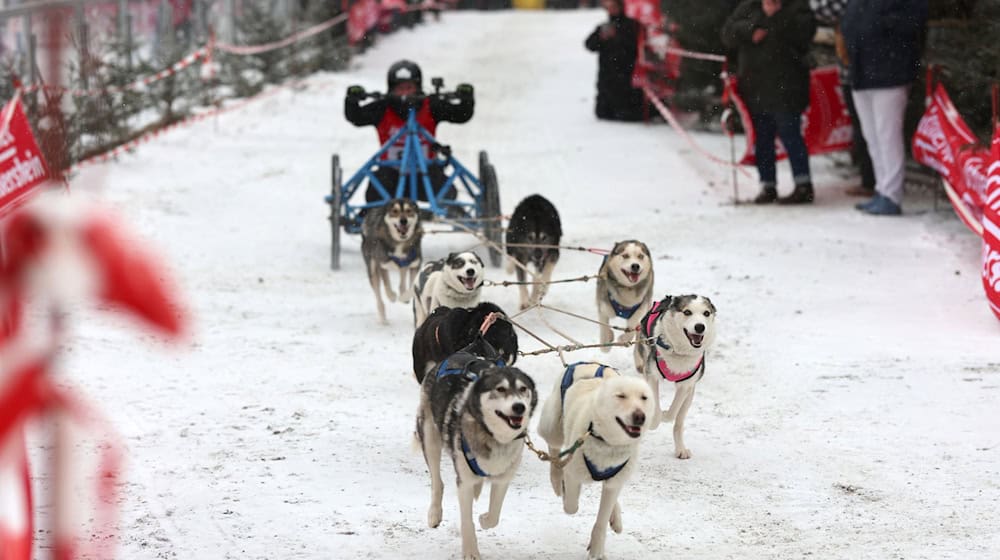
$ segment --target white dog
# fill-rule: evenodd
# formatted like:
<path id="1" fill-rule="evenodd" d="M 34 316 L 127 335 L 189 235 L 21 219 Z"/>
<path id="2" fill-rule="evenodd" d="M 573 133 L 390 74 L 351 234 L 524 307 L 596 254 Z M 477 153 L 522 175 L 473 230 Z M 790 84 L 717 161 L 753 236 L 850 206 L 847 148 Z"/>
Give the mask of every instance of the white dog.
<path id="1" fill-rule="evenodd" d="M 705 373 L 705 353 L 714 343 L 716 332 L 715 326 L 716 308 L 707 297 L 695 295 L 673 296 L 668 296 L 656 304 L 642 320 L 641 335 L 650 342 L 635 346 L 635 364 L 638 371 L 643 373 L 653 392 L 655 405 L 651 429 L 656 429 L 661 421 L 674 421 L 673 434 L 676 458 L 687 459 L 692 456 L 685 444 L 683 434 L 685 417 L 693 399 L 696 385 Z M 675 384 L 675 395 L 668 411 L 661 411 L 659 400 L 659 386 L 660 378 Z"/>
<path id="2" fill-rule="evenodd" d="M 596 298 L 600 328 L 600 342 L 606 345 L 614 340 L 612 329 L 608 326 L 609 320 L 616 317 L 624 319 L 629 330 L 618 338 L 622 341 L 631 338 L 644 313 L 650 308 L 653 300 L 653 288 L 654 280 L 652 259 L 648 248 L 644 243 L 634 240 L 617 242 L 608 256 L 603 262 L 598 272 Z M 601 349 L 606 352 L 611 350 L 609 346 L 605 346 Z"/>
<path id="3" fill-rule="evenodd" d="M 539 425 L 539 433 L 547 442 L 550 455 L 557 457 L 562 453 L 571 457 L 563 467 L 552 464 L 550 468 L 550 480 L 557 496 L 562 496 L 564 511 L 569 514 L 577 512 L 582 484 L 586 482 L 602 482 L 600 505 L 588 547 L 590 560 L 603 559 L 608 525 L 617 533 L 622 532 L 622 517 L 618 497 L 638 463 L 638 448 L 641 437 L 653 414 L 653 400 L 651 388 L 639 377 L 623 377 L 611 367 L 593 363 L 577 363 L 569 367 L 545 403 Z"/>
<path id="4" fill-rule="evenodd" d="M 430 313 L 441 306 L 453 308 L 474 308 L 479 302 L 481 288 L 484 280 L 484 264 L 480 257 L 474 252 L 450 253 L 446 258 L 426 263 L 420 271 L 413 288 L 413 305 L 415 326 L 419 327 Z"/>

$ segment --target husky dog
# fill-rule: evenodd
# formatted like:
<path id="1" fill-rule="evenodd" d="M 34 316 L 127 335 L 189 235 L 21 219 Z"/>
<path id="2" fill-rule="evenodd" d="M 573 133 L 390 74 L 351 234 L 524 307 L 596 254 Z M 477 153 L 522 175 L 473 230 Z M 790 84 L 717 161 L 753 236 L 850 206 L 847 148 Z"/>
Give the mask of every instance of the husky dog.
<path id="1" fill-rule="evenodd" d="M 480 335 L 480 329 L 488 315 L 492 313 L 505 314 L 501 308 L 489 302 L 482 302 L 472 309 L 460 308 L 438 307 L 415 331 L 412 344 L 413 368 L 418 383 L 422 382 L 428 367 L 435 363 L 439 363 L 449 356 L 475 341 Z M 516 333 L 509 322 L 501 318 L 494 322 L 482 336 L 497 352 L 506 365 L 513 365 L 517 358 L 518 342 Z"/>
<path id="2" fill-rule="evenodd" d="M 549 282 L 552 271 L 559 258 L 559 245 L 562 233 L 559 214 L 550 201 L 536 194 L 527 197 L 517 205 L 509 222 L 506 237 L 506 251 L 509 256 L 507 269 L 508 273 L 515 271 L 518 282 L 526 282 L 526 268 L 530 263 L 539 274 L 536 280 L 540 282 Z M 531 305 L 538 304 L 547 292 L 547 283 L 534 284 L 529 298 L 527 285 L 519 284 L 520 308 L 524 309 Z"/>
<path id="3" fill-rule="evenodd" d="M 413 305 L 415 326 L 419 327 L 430 313 L 440 306 L 456 308 L 461 307 L 473 307 L 478 305 L 485 266 L 480 257 L 474 252 L 450 253 L 446 258 L 426 263 L 421 270 L 413 286 Z"/>
<path id="4" fill-rule="evenodd" d="M 380 284 L 382 285 L 390 302 L 396 301 L 397 296 L 390 286 L 389 277 L 389 269 L 396 269 L 400 272 L 399 299 L 404 303 L 409 301 L 411 294 L 405 287 L 412 285 L 421 264 L 421 243 L 423 232 L 420 221 L 418 206 L 410 199 L 393 199 L 381 207 L 373 208 L 367 212 L 362 227 L 362 253 L 370 283 L 375 294 L 379 322 L 386 323 L 385 308 L 380 293 Z"/>
<path id="5" fill-rule="evenodd" d="M 480 556 L 473 521 L 473 501 L 478 498 L 485 482 L 491 482 L 491 491 L 488 512 L 479 516 L 479 524 L 484 530 L 497 526 L 506 491 L 520 463 L 529 421 L 538 401 L 533 380 L 520 369 L 498 365 L 489 346 L 480 339 L 477 343 L 450 357 L 425 376 L 422 384 L 421 399 L 416 421 L 416 432 L 431 478 L 431 500 L 427 520 L 431 528 L 438 527 L 442 518 L 443 483 L 440 470 L 442 449 L 447 450 L 452 459 L 457 478 L 463 558 L 479 560 Z"/>
<path id="6" fill-rule="evenodd" d="M 550 481 L 557 496 L 562 496 L 564 511 L 570 515 L 577 511 L 582 484 L 591 481 L 603 483 L 597 519 L 592 529 L 588 550 L 590 559 L 603 559 L 608 524 L 617 533 L 622 532 L 622 520 L 618 497 L 637 464 L 639 443 L 653 412 L 652 390 L 641 378 L 621 376 L 615 369 L 601 364 L 582 362 L 569 366 L 545 403 L 538 428 L 540 434 L 547 442 L 550 455 L 557 457 L 563 449 L 571 453 L 569 461 L 561 469 L 553 463 L 550 467 Z"/>
<path id="7" fill-rule="evenodd" d="M 637 370 L 644 375 L 653 392 L 655 406 L 651 429 L 656 429 L 661 421 L 674 421 L 673 434 L 676 458 L 685 459 L 691 458 L 691 451 L 685 446 L 683 435 L 685 417 L 693 399 L 696 385 L 705 373 L 705 353 L 714 343 L 716 332 L 715 326 L 716 308 L 707 297 L 696 295 L 679 296 L 667 296 L 656 304 L 642 320 L 640 336 L 650 342 L 635 346 L 635 361 Z M 661 411 L 659 400 L 659 383 L 661 378 L 674 383 L 675 391 L 669 410 Z"/>
<path id="8" fill-rule="evenodd" d="M 625 319 L 627 328 L 631 331 L 638 325 L 644 313 L 652 304 L 654 283 L 653 264 L 649 249 L 644 243 L 634 240 L 627 240 L 616 243 L 608 256 L 604 259 L 598 273 L 596 292 L 596 298 L 600 328 L 600 342 L 605 345 L 612 342 L 614 338 L 611 328 L 607 326 L 610 319 L 616 317 Z M 619 336 L 619 341 L 623 341 L 635 334 L 627 332 Z M 611 347 L 605 346 L 601 349 L 607 353 Z"/>

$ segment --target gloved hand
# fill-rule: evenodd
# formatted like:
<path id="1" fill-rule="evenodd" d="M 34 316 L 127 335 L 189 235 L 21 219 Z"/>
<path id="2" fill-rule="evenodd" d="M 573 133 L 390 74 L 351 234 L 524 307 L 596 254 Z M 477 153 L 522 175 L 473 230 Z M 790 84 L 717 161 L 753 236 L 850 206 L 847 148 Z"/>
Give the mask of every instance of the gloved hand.
<path id="1" fill-rule="evenodd" d="M 359 85 L 352 85 L 347 88 L 347 98 L 350 99 L 357 100 L 365 97 L 366 93 L 363 87 Z"/>
<path id="2" fill-rule="evenodd" d="M 458 85 L 455 90 L 457 95 L 461 98 L 466 99 L 471 99 L 474 93 L 474 89 L 472 85 L 465 83 Z"/>

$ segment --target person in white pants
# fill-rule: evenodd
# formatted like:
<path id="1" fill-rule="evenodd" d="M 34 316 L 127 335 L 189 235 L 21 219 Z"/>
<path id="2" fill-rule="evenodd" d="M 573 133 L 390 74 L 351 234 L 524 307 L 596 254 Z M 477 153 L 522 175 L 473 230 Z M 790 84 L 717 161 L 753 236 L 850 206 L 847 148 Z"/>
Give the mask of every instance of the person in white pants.
<path id="1" fill-rule="evenodd" d="M 871 215 L 898 215 L 902 213 L 903 186 L 905 168 L 905 147 L 903 135 L 903 122 L 910 86 L 916 78 L 921 64 L 921 54 L 928 16 L 928 0 L 849 0 L 840 22 L 851 69 L 852 94 L 862 131 L 873 164 L 877 190 L 872 199 L 855 207 Z"/>

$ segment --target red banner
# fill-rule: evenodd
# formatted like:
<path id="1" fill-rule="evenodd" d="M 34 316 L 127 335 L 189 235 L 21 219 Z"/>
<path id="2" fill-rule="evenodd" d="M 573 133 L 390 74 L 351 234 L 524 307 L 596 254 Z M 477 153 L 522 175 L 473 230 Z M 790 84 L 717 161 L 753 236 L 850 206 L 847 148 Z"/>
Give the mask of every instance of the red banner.
<path id="1" fill-rule="evenodd" d="M 624 5 L 625 15 L 630 18 L 637 20 L 647 32 L 663 29 L 663 19 L 659 2 L 655 0 L 625 0 Z"/>
<path id="2" fill-rule="evenodd" d="M 914 158 L 920 163 L 936 170 L 945 181 L 945 189 L 957 214 L 969 228 L 982 236 L 982 210 L 986 184 L 986 173 L 990 155 L 989 151 L 983 147 L 959 114 L 942 84 L 938 84 L 920 121 L 912 143 Z"/>
<path id="3" fill-rule="evenodd" d="M 375 28 L 378 23 L 379 15 L 379 6 L 377 0 L 359 0 L 350 6 L 348 13 L 347 29 L 349 42 L 355 44 L 362 40 L 367 33 Z"/>
<path id="4" fill-rule="evenodd" d="M 983 231 L 982 270 L 983 286 L 992 311 L 1000 320 L 1000 121 L 995 126 L 992 147 L 992 161 L 988 169 L 988 176 L 983 207 L 982 220 Z"/>
<path id="5" fill-rule="evenodd" d="M 0 112 L 0 216 L 4 215 L 15 208 L 33 194 L 51 175 L 39 149 L 19 97 L 15 96 Z"/>
<path id="6" fill-rule="evenodd" d="M 846 150 L 851 147 L 853 130 L 841 86 L 838 68 L 832 66 L 813 69 L 810 78 L 810 104 L 803 114 L 802 131 L 809 154 L 816 155 Z M 739 162 L 744 165 L 755 165 L 754 143 L 755 135 L 749 111 L 744 101 L 738 94 L 738 86 L 735 76 L 728 76 L 725 84 L 727 94 L 734 103 L 740 115 L 746 132 L 747 144 L 744 155 Z M 779 141 L 776 142 L 778 160 L 785 158 L 786 154 Z"/>

